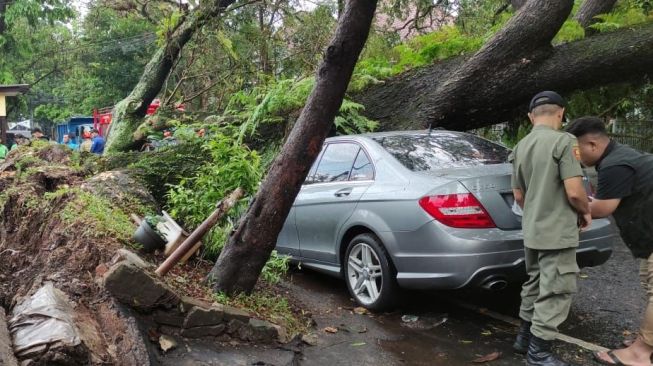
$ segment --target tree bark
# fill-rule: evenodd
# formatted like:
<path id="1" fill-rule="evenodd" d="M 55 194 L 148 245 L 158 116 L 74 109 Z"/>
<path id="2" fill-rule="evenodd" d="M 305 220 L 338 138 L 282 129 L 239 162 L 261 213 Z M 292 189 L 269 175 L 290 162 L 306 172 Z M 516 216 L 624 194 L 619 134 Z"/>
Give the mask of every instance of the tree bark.
<path id="1" fill-rule="evenodd" d="M 522 61 L 533 54 L 536 50 L 549 47 L 551 41 L 570 13 L 573 5 L 573 0 L 530 0 L 508 22 L 494 37 L 484 44 L 482 48 L 462 64 L 430 93 L 420 96 L 418 101 L 423 107 L 417 110 L 417 119 L 428 120 L 430 124 L 438 125 L 462 109 L 478 108 L 477 99 L 487 91 L 496 88 L 495 84 L 486 82 L 491 75 L 502 74 L 509 68 L 513 72 L 518 72 L 529 64 Z M 451 99 L 450 95 L 457 95 L 458 99 Z"/>
<path id="2" fill-rule="evenodd" d="M 510 3 L 515 11 L 517 11 L 523 7 L 523 5 L 528 1 L 526 0 L 510 0 Z"/>
<path id="3" fill-rule="evenodd" d="M 214 281 L 214 290 L 228 293 L 249 292 L 254 288 L 262 269 L 275 246 L 277 237 L 306 176 L 317 156 L 339 109 L 352 74 L 354 67 L 367 38 L 376 6 L 377 0 L 349 0 L 341 17 L 335 35 L 327 49 L 322 63 L 317 71 L 316 84 L 299 118 L 282 150 L 272 165 L 265 180 L 247 212 L 230 238 L 209 276 L 210 280 Z"/>
<path id="4" fill-rule="evenodd" d="M 447 60 L 422 68 L 409 71 L 381 84 L 373 86 L 354 96 L 354 100 L 366 106 L 365 115 L 369 118 L 379 121 L 381 130 L 422 129 L 432 125 L 457 130 L 465 130 L 504 122 L 526 111 L 524 107 L 533 95 L 542 90 L 554 90 L 565 93 L 618 82 L 642 82 L 646 75 L 653 75 L 653 22 L 639 26 L 601 34 L 552 48 L 546 47 L 519 58 L 514 58 L 500 69 L 489 67 L 484 69 L 463 88 L 452 89 L 441 86 L 449 83 L 456 69 L 469 62 L 463 57 Z"/>
<path id="5" fill-rule="evenodd" d="M 141 122 L 146 113 L 148 106 L 161 90 L 168 75 L 171 71 L 183 48 L 195 32 L 233 3 L 235 0 L 213 0 L 200 7 L 187 15 L 181 22 L 166 41 L 165 45 L 157 50 L 146 66 L 140 80 L 129 95 L 114 107 L 106 149 L 107 153 L 129 150 L 133 145 L 132 135 Z"/>
<path id="6" fill-rule="evenodd" d="M 617 0 L 585 0 L 581 5 L 577 13 L 576 14 L 575 18 L 587 32 L 589 26 L 597 22 L 599 20 L 595 18 L 598 15 L 607 13 L 611 11 L 615 4 L 616 4 Z"/>
<path id="7" fill-rule="evenodd" d="M 0 35 L 4 34 L 6 27 L 4 16 L 5 13 L 7 8 L 8 2 L 6 2 L 0 1 Z"/>

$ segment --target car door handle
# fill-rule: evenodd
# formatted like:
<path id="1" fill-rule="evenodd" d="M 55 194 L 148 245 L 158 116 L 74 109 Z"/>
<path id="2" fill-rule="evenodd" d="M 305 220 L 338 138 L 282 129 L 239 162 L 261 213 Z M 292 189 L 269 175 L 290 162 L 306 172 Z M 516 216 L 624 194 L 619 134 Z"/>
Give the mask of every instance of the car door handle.
<path id="1" fill-rule="evenodd" d="M 351 194 L 352 190 L 352 188 L 344 188 L 339 190 L 334 193 L 334 196 L 339 197 L 343 197 L 348 196 Z"/>

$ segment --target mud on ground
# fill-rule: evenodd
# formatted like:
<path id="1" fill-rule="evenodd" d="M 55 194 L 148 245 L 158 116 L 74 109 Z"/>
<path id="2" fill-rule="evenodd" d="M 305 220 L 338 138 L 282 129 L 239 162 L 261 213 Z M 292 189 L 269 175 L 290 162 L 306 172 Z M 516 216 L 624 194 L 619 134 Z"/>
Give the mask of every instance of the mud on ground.
<path id="1" fill-rule="evenodd" d="M 58 145 L 44 145 L 33 147 L 23 147 L 11 153 L 6 161 L 0 165 L 0 305 L 9 313 L 23 299 L 36 291 L 46 282 L 51 282 L 66 294 L 75 309 L 76 322 L 83 325 L 80 330 L 84 350 L 77 352 L 69 352 L 46 349 L 33 358 L 35 364 L 147 364 L 147 354 L 144 346 L 138 343 L 139 337 L 129 337 L 138 330 L 130 318 L 125 316 L 126 310 L 112 300 L 96 282 L 96 268 L 102 263 L 109 262 L 121 245 L 116 239 L 114 229 L 99 232 L 95 224 L 103 214 L 121 211 L 125 217 L 129 213 L 121 208 L 101 207 L 109 202 L 79 188 L 88 174 L 67 148 Z M 96 218 L 82 213 L 86 204 L 94 204 Z M 88 198 L 93 202 L 85 202 L 83 198 Z"/>

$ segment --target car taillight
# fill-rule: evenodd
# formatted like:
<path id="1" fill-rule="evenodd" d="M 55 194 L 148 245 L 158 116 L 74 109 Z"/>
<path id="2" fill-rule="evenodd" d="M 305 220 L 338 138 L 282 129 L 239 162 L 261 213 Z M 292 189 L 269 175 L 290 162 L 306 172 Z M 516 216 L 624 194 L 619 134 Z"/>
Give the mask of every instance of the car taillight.
<path id="1" fill-rule="evenodd" d="M 426 212 L 445 225 L 456 228 L 495 228 L 495 224 L 485 209 L 477 199 L 470 193 L 456 194 L 429 196 L 420 199 L 419 204 Z"/>

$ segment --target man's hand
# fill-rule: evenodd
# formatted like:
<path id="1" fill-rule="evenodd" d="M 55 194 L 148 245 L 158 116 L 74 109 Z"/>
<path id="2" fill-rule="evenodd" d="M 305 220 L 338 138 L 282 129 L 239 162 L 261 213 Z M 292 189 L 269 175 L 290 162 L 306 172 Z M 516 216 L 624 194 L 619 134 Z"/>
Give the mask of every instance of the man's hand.
<path id="1" fill-rule="evenodd" d="M 581 215 L 585 215 L 590 213 L 589 202 L 588 203 L 587 193 L 585 190 L 582 179 L 579 175 L 574 177 L 568 178 L 563 181 L 567 198 L 572 207 Z"/>
<path id="2" fill-rule="evenodd" d="M 592 220 L 592 216 L 590 213 L 586 213 L 578 216 L 579 222 L 578 222 L 580 231 L 584 231 L 587 230 L 591 225 Z"/>

